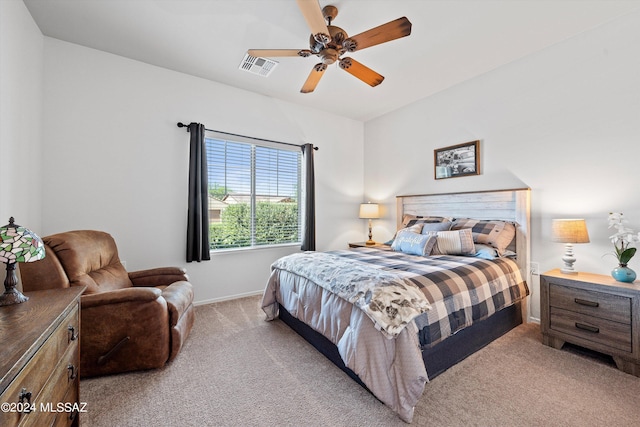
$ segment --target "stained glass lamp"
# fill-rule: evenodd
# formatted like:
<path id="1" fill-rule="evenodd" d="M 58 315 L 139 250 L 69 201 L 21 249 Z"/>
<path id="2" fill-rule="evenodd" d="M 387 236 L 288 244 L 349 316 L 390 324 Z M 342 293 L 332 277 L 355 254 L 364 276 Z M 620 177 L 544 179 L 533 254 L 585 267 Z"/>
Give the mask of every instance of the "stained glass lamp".
<path id="1" fill-rule="evenodd" d="M 29 299 L 16 288 L 17 282 L 16 267 L 18 262 L 31 262 L 39 260 L 45 257 L 45 247 L 40 237 L 26 228 L 13 223 L 15 218 L 11 217 L 7 225 L 0 227 L 0 261 L 7 264 L 7 274 L 4 283 L 5 291 L 0 297 L 0 306 L 10 305 L 24 302 Z"/>

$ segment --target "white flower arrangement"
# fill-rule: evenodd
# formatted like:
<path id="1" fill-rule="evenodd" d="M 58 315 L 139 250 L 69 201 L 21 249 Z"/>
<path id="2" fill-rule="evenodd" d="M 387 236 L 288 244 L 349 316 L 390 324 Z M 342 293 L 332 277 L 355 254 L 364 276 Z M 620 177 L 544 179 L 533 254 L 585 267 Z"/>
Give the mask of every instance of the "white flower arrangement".
<path id="1" fill-rule="evenodd" d="M 633 243 L 640 242 L 640 233 L 636 233 L 631 229 L 623 225 L 629 222 L 624 218 L 623 213 L 609 213 L 608 219 L 609 227 L 607 228 L 614 228 L 617 232 L 609 237 L 615 248 L 615 255 L 618 260 L 620 266 L 626 266 L 631 259 L 635 254 L 637 249 L 629 246 Z"/>

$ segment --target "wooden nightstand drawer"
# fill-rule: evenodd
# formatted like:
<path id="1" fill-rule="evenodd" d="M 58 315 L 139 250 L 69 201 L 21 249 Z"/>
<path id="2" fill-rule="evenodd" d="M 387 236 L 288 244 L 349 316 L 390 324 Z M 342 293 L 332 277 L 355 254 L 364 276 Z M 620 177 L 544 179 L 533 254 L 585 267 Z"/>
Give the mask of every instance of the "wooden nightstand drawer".
<path id="1" fill-rule="evenodd" d="M 601 292 L 591 291 L 558 285 L 551 283 L 549 286 L 549 304 L 553 307 L 555 307 L 600 318 L 622 323 L 629 325 L 631 320 L 631 298 Z"/>
<path id="2" fill-rule="evenodd" d="M 629 323 L 621 323 L 553 307 L 550 308 L 550 329 L 578 337 L 596 343 L 631 353 L 632 349 L 631 327 Z"/>

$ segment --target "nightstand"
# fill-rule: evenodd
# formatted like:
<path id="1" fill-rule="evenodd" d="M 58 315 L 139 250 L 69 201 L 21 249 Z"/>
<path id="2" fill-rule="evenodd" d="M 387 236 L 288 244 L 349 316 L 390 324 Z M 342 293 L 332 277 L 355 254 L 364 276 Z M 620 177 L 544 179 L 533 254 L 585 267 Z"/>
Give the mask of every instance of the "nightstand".
<path id="1" fill-rule="evenodd" d="M 640 284 L 619 283 L 609 276 L 588 273 L 564 274 L 557 269 L 545 273 L 540 277 L 541 306 L 541 328 L 544 344 L 559 349 L 567 342 L 612 356 L 618 368 L 623 371 L 640 377 Z"/>
<path id="2" fill-rule="evenodd" d="M 364 242 L 352 242 L 348 243 L 349 247 L 349 248 L 353 248 L 366 247 L 380 249 L 390 249 L 390 246 L 382 243 L 377 242 L 373 245 L 366 245 L 366 242 L 362 241 Z"/>

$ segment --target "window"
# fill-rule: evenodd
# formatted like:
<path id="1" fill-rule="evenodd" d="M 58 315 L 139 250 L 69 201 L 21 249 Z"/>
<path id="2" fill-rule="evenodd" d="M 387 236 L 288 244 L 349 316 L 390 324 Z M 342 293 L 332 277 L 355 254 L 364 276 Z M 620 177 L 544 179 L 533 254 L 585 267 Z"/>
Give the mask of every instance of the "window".
<path id="1" fill-rule="evenodd" d="M 207 154 L 209 190 L 210 248 L 214 250 L 232 248 L 243 248 L 292 243 L 301 243 L 301 184 L 301 149 L 294 147 L 290 149 L 252 143 L 226 136 L 219 138 L 217 134 L 208 133 L 205 139 Z"/>

